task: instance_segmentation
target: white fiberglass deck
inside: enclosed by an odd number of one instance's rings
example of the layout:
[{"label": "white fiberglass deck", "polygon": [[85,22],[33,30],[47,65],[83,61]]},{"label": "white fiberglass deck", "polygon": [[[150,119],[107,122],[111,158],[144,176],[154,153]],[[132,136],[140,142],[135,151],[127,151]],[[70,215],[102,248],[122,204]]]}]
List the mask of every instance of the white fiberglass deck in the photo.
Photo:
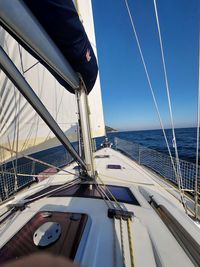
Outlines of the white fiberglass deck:
[{"label": "white fiberglass deck", "polygon": [[[200,244],[200,233],[198,228],[189,217],[185,216],[183,208],[178,199],[166,191],[165,188],[155,181],[155,177],[140,166],[129,159],[120,153],[109,148],[98,150],[95,155],[103,156],[95,159],[96,168],[101,179],[107,184],[126,186],[130,189],[140,204],[139,206],[122,203],[122,205],[126,210],[134,212],[134,216],[131,226],[134,260],[135,266],[141,267],[152,266],[177,266],[188,267],[194,265],[161,219],[147,201],[144,196],[150,192],[151,194],[158,195],[159,201],[167,203],[169,209],[175,212],[178,217],[185,222],[186,226],[195,237],[196,241]],[[121,245],[122,246],[119,220],[115,219],[115,232],[114,227],[113,220],[108,218],[107,213],[108,208],[104,200],[86,198],[70,197],[45,197],[28,205],[25,210],[16,212],[11,218],[0,226],[0,233],[1,247],[16,233],[39,211],[64,211],[86,213],[89,217],[75,260],[84,266],[92,267],[105,266],[123,266]],[[46,187],[55,184],[61,184],[74,178],[71,174],[59,173],[30,188],[29,191],[24,191],[16,196],[15,202]],[[127,235],[126,221],[122,221],[124,239],[126,266],[130,266],[129,245]],[[116,165],[121,165],[122,169],[108,169],[107,164]],[[74,164],[65,168],[74,173]],[[5,212],[5,204],[1,209]],[[106,155],[110,157],[102,157]]]}]

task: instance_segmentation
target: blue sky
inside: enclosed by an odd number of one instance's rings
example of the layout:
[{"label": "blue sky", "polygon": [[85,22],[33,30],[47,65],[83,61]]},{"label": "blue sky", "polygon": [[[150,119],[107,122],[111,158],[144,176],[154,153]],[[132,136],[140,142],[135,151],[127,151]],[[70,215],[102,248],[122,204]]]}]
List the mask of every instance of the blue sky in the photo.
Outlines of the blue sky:
[{"label": "blue sky", "polygon": [[[136,42],[126,8],[124,0],[93,0],[93,7],[99,62],[105,120],[105,124],[120,130],[152,129],[156,129],[160,128],[158,117],[156,112]],[[195,126],[197,109],[198,71],[198,50],[200,7],[200,0],[157,0],[157,4],[164,49],[167,70],[171,96],[175,127],[186,127]],[[153,0],[128,0],[138,35],[147,65],[153,87],[158,103],[162,118],[166,128],[170,128],[170,121],[164,77],[157,29],[155,15],[154,11]]]}]

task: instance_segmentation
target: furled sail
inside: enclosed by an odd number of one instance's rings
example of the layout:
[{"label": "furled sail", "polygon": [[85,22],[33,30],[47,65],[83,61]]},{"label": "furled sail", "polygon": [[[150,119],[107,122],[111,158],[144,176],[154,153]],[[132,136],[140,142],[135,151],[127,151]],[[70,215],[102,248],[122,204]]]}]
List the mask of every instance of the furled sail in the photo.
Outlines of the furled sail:
[{"label": "furled sail", "polygon": [[[5,75],[2,70],[0,73],[0,145],[8,148],[12,150],[29,154],[59,145],[60,144],[53,134],[33,109]],[[77,105],[75,96],[71,94],[59,84],[51,74],[34,58],[19,45],[4,29],[0,28],[0,44],[24,76],[35,92],[40,98],[48,110],[68,137],[72,142],[77,140],[77,123],[78,119],[77,112]],[[104,124],[102,106],[99,77],[98,76],[94,89],[89,96],[90,115],[92,127],[92,137],[96,137],[104,135]],[[84,5],[80,2],[81,18],[94,50],[96,54],[96,47],[91,0],[84,1]],[[0,161],[3,162],[14,156],[14,154],[5,150],[1,150],[1,157]]]}]

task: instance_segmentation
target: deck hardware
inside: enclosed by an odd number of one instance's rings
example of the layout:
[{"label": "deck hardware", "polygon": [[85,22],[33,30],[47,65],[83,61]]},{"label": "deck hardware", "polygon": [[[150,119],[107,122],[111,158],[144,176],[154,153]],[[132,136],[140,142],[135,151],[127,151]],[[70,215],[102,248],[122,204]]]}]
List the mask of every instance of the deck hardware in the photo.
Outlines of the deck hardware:
[{"label": "deck hardware", "polygon": [[34,232],[33,237],[33,241],[36,246],[41,247],[45,247],[50,245],[58,240],[61,234],[61,226],[59,223],[55,222],[47,222],[43,224]]},{"label": "deck hardware", "polygon": [[43,218],[48,218],[52,216],[52,213],[50,212],[43,212],[42,215]]},{"label": "deck hardware", "polygon": [[81,214],[72,214],[70,218],[70,220],[75,221],[79,221],[81,218]]},{"label": "deck hardware", "polygon": [[113,164],[108,164],[107,167],[109,169],[122,169],[121,165]]},{"label": "deck hardware", "polygon": [[122,218],[124,220],[132,219],[134,217],[134,213],[129,211],[121,210],[113,209],[109,208],[108,211],[108,217],[112,219],[113,218],[119,219]]},{"label": "deck hardware", "polygon": [[95,158],[98,159],[106,158],[110,158],[110,155],[96,155]]},{"label": "deck hardware", "polygon": [[14,208],[15,211],[19,210],[22,211],[26,208],[26,202],[22,201],[19,201],[21,202],[13,203],[6,206],[10,209]]}]

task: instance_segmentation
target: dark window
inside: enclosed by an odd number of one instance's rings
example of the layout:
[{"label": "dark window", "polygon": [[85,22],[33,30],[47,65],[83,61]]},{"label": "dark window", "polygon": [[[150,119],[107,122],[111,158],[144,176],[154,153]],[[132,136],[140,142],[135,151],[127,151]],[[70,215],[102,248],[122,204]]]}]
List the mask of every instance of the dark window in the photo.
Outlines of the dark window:
[{"label": "dark window", "polygon": [[[97,189],[96,185],[92,185],[92,189],[91,190],[89,184],[77,184],[79,185],[74,185],[68,188],[64,189],[62,189],[49,195],[51,197],[62,197],[71,196],[78,197],[93,198],[102,199],[102,197],[98,189]],[[112,199],[112,197],[109,192],[110,191],[114,196],[117,200],[117,201],[135,205],[139,205],[138,201],[137,200],[132,193],[129,188],[120,186],[108,185],[107,184],[107,189],[108,187],[109,191],[107,191],[108,196]],[[52,190],[59,188],[59,186],[51,186],[31,196],[30,199],[36,197],[37,197],[41,194],[49,192]]]},{"label": "dark window", "polygon": [[109,169],[122,169],[121,165],[112,164],[108,164],[107,167]]},{"label": "dark window", "polygon": [[111,192],[119,202],[121,202],[130,203],[135,205],[139,205],[138,201],[136,199],[133,195],[129,188],[125,187],[115,186],[110,185],[112,186],[108,186],[108,187]]}]

